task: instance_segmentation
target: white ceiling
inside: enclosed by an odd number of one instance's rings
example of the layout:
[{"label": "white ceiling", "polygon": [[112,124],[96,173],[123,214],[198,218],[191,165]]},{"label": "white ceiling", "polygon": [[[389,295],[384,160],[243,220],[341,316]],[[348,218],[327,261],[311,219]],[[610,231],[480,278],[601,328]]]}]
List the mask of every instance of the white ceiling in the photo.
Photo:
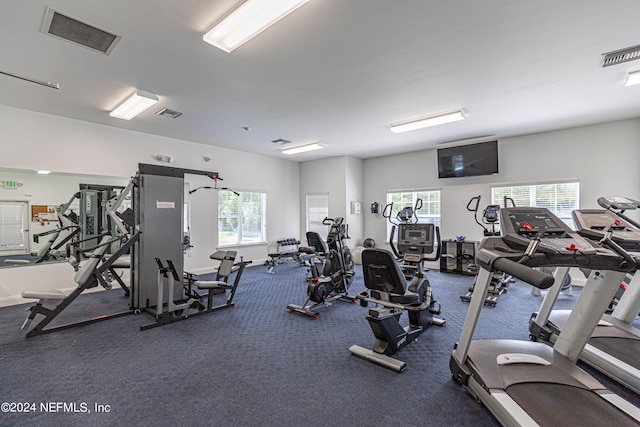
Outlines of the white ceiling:
[{"label": "white ceiling", "polygon": [[[201,35],[243,0],[135,0],[82,1],[74,0],[4,1],[0,22],[0,70],[60,84],[59,91],[0,74],[0,104],[174,138],[301,161],[343,155],[365,158],[430,148],[446,142],[500,138],[609,121],[640,117],[640,86],[624,87],[627,72],[640,69],[640,60],[602,69],[601,54],[640,44],[639,0],[536,0],[313,0],[230,54],[204,43]],[[123,36],[109,57],[39,32],[48,6],[61,13]],[[392,134],[387,124],[455,108],[463,108],[468,118],[464,121],[402,134]],[[159,95],[160,103],[132,121],[111,118],[108,113],[137,88]],[[317,141],[327,145],[324,150],[293,156],[281,155],[281,147],[271,141],[280,138],[291,140],[291,146]],[[152,112],[162,106],[185,113],[177,119],[157,116]]]}]

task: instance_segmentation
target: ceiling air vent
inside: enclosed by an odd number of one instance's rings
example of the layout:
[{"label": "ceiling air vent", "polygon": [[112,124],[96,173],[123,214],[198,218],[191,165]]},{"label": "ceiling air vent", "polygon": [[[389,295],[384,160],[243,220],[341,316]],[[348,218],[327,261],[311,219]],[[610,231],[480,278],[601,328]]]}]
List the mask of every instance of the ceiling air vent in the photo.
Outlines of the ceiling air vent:
[{"label": "ceiling air vent", "polygon": [[121,37],[70,17],[64,15],[48,7],[41,32],[59,38],[104,54],[109,55]]},{"label": "ceiling air vent", "polygon": [[285,145],[291,143],[291,141],[289,140],[284,139],[280,138],[281,139],[277,139],[270,142],[281,145]]},{"label": "ceiling air vent", "polygon": [[640,59],[640,45],[639,45],[603,54],[603,67],[606,67],[623,63],[635,60]]},{"label": "ceiling air vent", "polygon": [[180,117],[183,113],[165,108],[162,108],[154,112],[156,115],[169,117],[174,119]]}]

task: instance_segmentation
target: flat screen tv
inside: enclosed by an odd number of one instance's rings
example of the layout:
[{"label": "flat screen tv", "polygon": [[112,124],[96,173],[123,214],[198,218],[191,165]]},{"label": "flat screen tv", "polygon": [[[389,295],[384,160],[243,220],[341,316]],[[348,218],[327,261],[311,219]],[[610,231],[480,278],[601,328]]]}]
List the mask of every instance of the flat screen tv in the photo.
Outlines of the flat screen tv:
[{"label": "flat screen tv", "polygon": [[440,149],[437,149],[439,178],[465,177],[498,174],[498,141],[491,141],[489,142],[479,143]]}]

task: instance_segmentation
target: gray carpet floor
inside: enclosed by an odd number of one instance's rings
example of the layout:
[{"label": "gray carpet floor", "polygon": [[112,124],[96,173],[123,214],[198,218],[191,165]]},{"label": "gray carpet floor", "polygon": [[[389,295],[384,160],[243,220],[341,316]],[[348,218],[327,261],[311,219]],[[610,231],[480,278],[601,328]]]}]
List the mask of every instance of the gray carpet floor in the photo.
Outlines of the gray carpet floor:
[{"label": "gray carpet floor", "polygon": [[[428,276],[448,324],[441,328],[432,327],[395,356],[409,364],[405,372],[397,373],[349,354],[348,349],[354,343],[370,349],[374,338],[366,320],[366,308],[340,301],[324,308],[316,321],[287,312],[288,303],[302,304],[306,294],[306,268],[293,264],[278,265],[274,274],[267,274],[263,266],[246,268],[232,308],[142,332],[138,328],[152,320],[145,314],[127,316],[27,339],[20,328],[28,305],[0,308],[0,401],[12,403],[16,412],[0,412],[0,426],[136,426],[179,425],[202,426],[498,426],[491,414],[450,377],[449,357],[461,329],[469,305],[458,298],[471,286],[473,277],[429,271]],[[516,281],[494,307],[483,310],[475,338],[501,338],[528,339],[528,322],[531,312],[537,309],[542,299],[531,294],[529,286]],[[55,323],[81,320],[128,309],[129,302],[120,289],[80,296]],[[638,396],[612,383],[611,388],[639,406]],[[558,307],[571,308],[577,296],[560,296]],[[364,289],[360,269],[350,290],[355,293]],[[599,375],[601,382],[611,383]]]}]

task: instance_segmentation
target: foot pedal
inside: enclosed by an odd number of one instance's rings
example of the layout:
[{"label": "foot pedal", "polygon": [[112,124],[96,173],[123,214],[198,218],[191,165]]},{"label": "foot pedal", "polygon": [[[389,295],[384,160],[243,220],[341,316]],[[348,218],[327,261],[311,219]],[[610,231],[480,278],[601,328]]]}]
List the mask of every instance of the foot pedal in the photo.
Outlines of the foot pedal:
[{"label": "foot pedal", "polygon": [[434,317],[431,322],[434,326],[439,326],[441,327],[445,325],[446,324],[446,320],[442,318],[438,318]]}]

